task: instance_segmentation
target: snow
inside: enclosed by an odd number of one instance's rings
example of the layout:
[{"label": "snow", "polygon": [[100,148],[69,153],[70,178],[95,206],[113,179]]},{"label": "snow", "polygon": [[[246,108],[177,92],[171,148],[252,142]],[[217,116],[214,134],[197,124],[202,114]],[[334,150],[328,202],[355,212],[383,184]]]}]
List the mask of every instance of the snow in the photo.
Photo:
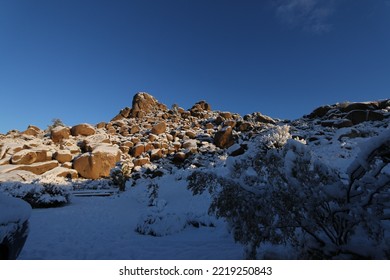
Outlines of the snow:
[{"label": "snow", "polygon": [[118,147],[109,145],[110,144],[100,144],[94,148],[93,153],[100,153],[107,154],[111,155],[115,157],[118,155],[119,151]]},{"label": "snow", "polygon": [[[209,195],[194,196],[186,188],[187,184],[184,179],[187,173],[178,173],[174,175],[168,175],[155,180],[143,179],[139,180],[136,187],[127,186],[127,190],[123,193],[109,197],[73,197],[71,204],[61,208],[41,209],[34,209],[30,221],[30,233],[19,259],[90,259],[94,260],[105,259],[243,259],[242,246],[235,243],[224,222],[208,215],[207,213],[210,201]],[[148,206],[150,201],[148,187],[152,183],[159,185],[158,195],[152,206]],[[143,226],[146,232],[148,225],[160,236],[144,235],[136,231],[138,226]],[[153,217],[157,222],[144,226],[143,222],[148,217]]]},{"label": "snow", "polygon": [[17,222],[21,221],[22,222],[26,221],[29,218],[31,210],[31,206],[22,200],[7,196],[3,194],[0,194],[0,225],[7,224],[5,223],[12,222]]}]

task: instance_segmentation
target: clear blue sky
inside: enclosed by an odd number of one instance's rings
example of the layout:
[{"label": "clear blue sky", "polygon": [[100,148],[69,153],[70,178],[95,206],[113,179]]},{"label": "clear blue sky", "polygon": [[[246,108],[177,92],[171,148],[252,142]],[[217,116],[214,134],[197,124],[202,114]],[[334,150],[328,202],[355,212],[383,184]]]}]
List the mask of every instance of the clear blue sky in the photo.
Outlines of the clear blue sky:
[{"label": "clear blue sky", "polygon": [[208,100],[213,109],[230,111],[245,114],[258,111],[273,117],[294,119],[306,114],[319,105],[348,101],[362,101],[390,98],[390,1],[386,0],[166,0],[103,0],[0,0],[0,132],[4,133],[11,129],[24,130],[29,123],[45,128],[53,118],[60,118],[69,125],[85,122],[94,124],[103,121],[108,121],[124,107],[131,106],[132,96],[139,91],[149,92],[168,107],[175,103],[187,109],[200,100]]}]

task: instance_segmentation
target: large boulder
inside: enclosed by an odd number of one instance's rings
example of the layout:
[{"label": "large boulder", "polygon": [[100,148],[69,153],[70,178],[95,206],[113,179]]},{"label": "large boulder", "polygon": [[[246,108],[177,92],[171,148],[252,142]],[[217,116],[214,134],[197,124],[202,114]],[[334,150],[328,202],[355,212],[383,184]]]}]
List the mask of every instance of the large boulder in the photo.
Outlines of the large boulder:
[{"label": "large boulder", "polygon": [[94,148],[104,143],[105,144],[111,144],[111,142],[107,134],[95,134],[87,137],[79,144],[84,151],[92,152]]},{"label": "large boulder", "polygon": [[54,159],[61,163],[70,162],[73,158],[73,157],[70,150],[60,150],[54,153]]},{"label": "large boulder", "polygon": [[6,173],[0,174],[0,182],[16,182],[31,181],[37,178],[38,177],[34,174],[30,172],[21,170],[16,170]]},{"label": "large boulder", "polygon": [[74,158],[73,167],[81,176],[87,179],[96,179],[104,177],[108,177],[110,175],[110,171],[116,164],[120,160],[121,156],[121,152],[119,148],[114,146],[106,145],[100,145],[95,148],[91,153],[85,153],[75,159]]},{"label": "large boulder", "polygon": [[53,161],[34,163],[29,165],[22,165],[18,166],[16,170],[22,170],[31,172],[37,175],[40,175],[59,166],[59,165],[58,161],[54,160],[51,160]]},{"label": "large boulder", "polygon": [[13,155],[11,159],[11,163],[14,164],[30,164],[34,163],[37,159],[37,153],[31,150],[21,150]]},{"label": "large boulder", "polygon": [[41,176],[44,177],[49,177],[47,178],[56,177],[63,177],[67,178],[76,179],[78,178],[78,173],[77,171],[73,169],[69,169],[64,167],[57,167],[53,169],[46,172]]},{"label": "large boulder", "polygon": [[21,133],[23,134],[32,136],[36,136],[40,133],[42,132],[37,126],[29,125],[27,129],[23,132]]},{"label": "large boulder", "polygon": [[83,136],[87,136],[94,135],[96,132],[95,128],[92,125],[84,123],[85,124],[80,124],[76,125],[71,128],[71,134],[74,136],[79,136],[79,135]]},{"label": "large boulder", "polygon": [[137,117],[142,117],[149,113],[151,113],[159,111],[166,111],[167,107],[163,104],[159,103],[154,97],[147,93],[143,92],[139,92],[133,97],[131,113],[130,116],[134,118]]},{"label": "large boulder", "polygon": [[355,110],[350,112],[344,117],[347,119],[351,121],[354,125],[367,121],[381,121],[385,118],[383,114],[375,111],[357,110]]},{"label": "large boulder", "polygon": [[328,105],[324,105],[326,106],[323,106],[316,108],[313,112],[306,116],[307,117],[311,119],[320,118],[324,117],[332,108],[332,107]]},{"label": "large boulder", "polygon": [[52,139],[54,143],[59,143],[65,139],[69,139],[70,135],[70,130],[68,127],[58,126],[51,130],[51,139]]},{"label": "large boulder", "polygon": [[199,101],[189,110],[190,114],[195,117],[202,117],[204,116],[204,112],[208,112],[211,111],[211,106],[207,103],[204,101]]},{"label": "large boulder", "polygon": [[145,151],[145,144],[143,143],[139,143],[133,147],[132,152],[133,153],[131,153],[133,157],[138,157],[142,155]]},{"label": "large boulder", "polygon": [[233,129],[229,126],[227,127],[225,127],[216,133],[214,139],[214,144],[218,147],[224,149],[228,148],[234,144],[235,142],[233,135]]},{"label": "large boulder", "polygon": [[41,147],[34,148],[33,150],[37,155],[37,159],[34,161],[37,162],[43,162],[52,160],[53,154],[51,150],[49,148],[41,146]]},{"label": "large boulder", "polygon": [[353,103],[348,103],[344,106],[340,108],[340,111],[343,112],[350,112],[356,110],[365,110],[363,111],[370,110],[375,110],[379,108],[379,106],[378,102],[355,102]]}]

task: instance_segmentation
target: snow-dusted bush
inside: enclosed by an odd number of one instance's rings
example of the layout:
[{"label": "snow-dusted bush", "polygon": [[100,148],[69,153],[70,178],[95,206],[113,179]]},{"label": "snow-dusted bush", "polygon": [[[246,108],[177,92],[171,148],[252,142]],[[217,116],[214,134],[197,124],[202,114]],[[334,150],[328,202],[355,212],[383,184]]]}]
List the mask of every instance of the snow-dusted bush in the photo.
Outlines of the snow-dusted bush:
[{"label": "snow-dusted bush", "polygon": [[137,223],[136,230],[140,234],[156,236],[164,236],[173,234],[182,231],[186,226],[187,222],[182,216],[175,213],[161,213],[155,212],[157,213],[152,213],[141,216],[139,222]]},{"label": "snow-dusted bush", "polygon": [[19,182],[5,182],[0,184],[0,191],[12,196],[22,199],[26,201],[34,208],[45,208],[62,206],[70,202],[70,198],[71,194],[70,190],[70,186],[59,185],[50,183],[41,183],[35,182],[28,184],[23,183]]},{"label": "snow-dusted bush", "polygon": [[246,156],[231,163],[228,175],[223,177],[211,172],[196,171],[188,179],[190,189],[197,195],[207,190],[212,194],[213,200],[209,211],[226,219],[230,225],[235,239],[245,245],[247,258],[256,258],[263,253],[261,245],[270,243],[276,245],[284,244],[288,248],[294,248],[295,258],[314,259],[355,258],[389,258],[389,253],[384,234],[383,222],[389,210],[390,173],[389,162],[389,132],[375,139],[370,139],[371,143],[351,167],[349,184],[344,183],[339,177],[337,171],[327,166],[315,157],[307,146],[290,138],[287,127],[279,127],[268,135],[259,137],[258,141]]},{"label": "snow-dusted bush", "polygon": [[131,175],[131,170],[133,166],[129,161],[125,161],[118,163],[110,172],[110,178],[113,184],[117,186],[118,186],[119,190],[121,191],[125,191],[126,183],[129,179]]},{"label": "snow-dusted bush", "polygon": [[287,125],[283,125],[285,126],[278,126],[273,129],[269,134],[264,135],[261,137],[261,141],[266,147],[270,149],[275,148],[280,148],[284,146],[287,142],[288,139],[291,139],[291,135],[289,131],[290,127]]}]

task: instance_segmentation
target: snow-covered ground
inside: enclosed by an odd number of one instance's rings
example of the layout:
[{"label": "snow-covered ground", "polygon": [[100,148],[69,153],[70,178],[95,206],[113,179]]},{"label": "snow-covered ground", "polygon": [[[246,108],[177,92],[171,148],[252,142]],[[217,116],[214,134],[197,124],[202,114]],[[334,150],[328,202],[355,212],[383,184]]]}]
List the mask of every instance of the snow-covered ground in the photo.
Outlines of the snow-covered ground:
[{"label": "snow-covered ground", "polygon": [[[59,208],[33,209],[30,221],[30,233],[19,259],[61,259],[89,260],[108,259],[160,259],[194,259],[198,260],[217,259],[244,259],[243,246],[235,242],[226,222],[209,215],[208,211],[211,201],[210,195],[206,192],[201,195],[194,195],[187,188],[187,178],[196,164],[210,170],[222,177],[227,176],[237,158],[227,156],[227,154],[210,156],[206,154],[192,158],[194,167],[188,166],[184,169],[167,168],[162,177],[151,179],[144,178],[136,180],[136,186],[130,186],[132,181],[128,182],[126,191],[109,197],[73,197],[71,203]],[[374,137],[380,134],[390,135],[387,125],[377,126],[370,124],[363,124],[350,128],[336,129],[326,128],[316,125],[306,128],[304,123],[294,128],[293,133],[306,139],[313,138],[307,144],[314,156],[327,165],[338,170],[341,179],[348,180],[348,168],[367,145],[372,143]],[[262,247],[262,253],[272,253],[266,258],[277,258],[276,251],[285,249],[267,245]],[[242,157],[246,157],[255,151],[258,140],[242,143],[248,145],[248,150]],[[385,236],[387,237],[390,231],[386,222]],[[283,258],[289,258],[287,252],[282,252]],[[286,128],[285,136],[291,136]],[[247,169],[248,177],[252,169]],[[383,172],[390,172],[385,168]]]},{"label": "snow-covered ground", "polygon": [[[108,197],[73,197],[72,202],[64,207],[44,209],[34,209],[30,221],[30,234],[19,259],[74,259],[79,260],[88,259],[92,260],[107,259],[243,259],[242,246],[235,243],[224,222],[215,220],[207,215],[209,199],[206,195],[200,196],[193,196],[186,188],[186,180],[176,180],[177,176],[171,175],[155,181],[159,186],[159,198],[155,202],[156,206],[149,206],[149,200],[147,188],[148,181],[142,181],[135,187],[129,187],[125,193]],[[162,236],[143,235],[135,231],[138,226],[144,226],[142,222],[145,216],[150,217],[164,216],[162,221],[153,225],[156,232]],[[201,222],[212,222],[213,226],[202,226],[196,227],[187,223],[188,220],[197,220]]]}]

